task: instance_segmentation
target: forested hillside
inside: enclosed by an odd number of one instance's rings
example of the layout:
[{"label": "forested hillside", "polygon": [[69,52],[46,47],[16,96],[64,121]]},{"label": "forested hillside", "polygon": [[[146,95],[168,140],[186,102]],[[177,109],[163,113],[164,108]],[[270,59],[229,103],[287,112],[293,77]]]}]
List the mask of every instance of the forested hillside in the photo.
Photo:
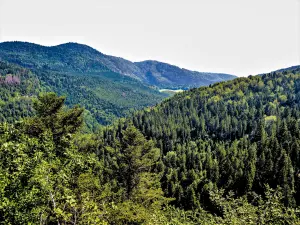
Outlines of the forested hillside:
[{"label": "forested hillside", "polygon": [[180,88],[181,89],[188,89],[194,87],[206,86],[217,82],[235,79],[236,77],[228,74],[216,73],[203,72],[191,71],[186,69],[180,68],[176,66],[165,63],[160,62],[151,60],[146,61],[138,62],[135,63],[140,69],[144,77],[146,83],[162,88],[176,89]]},{"label": "forested hillside", "polygon": [[128,60],[118,57],[106,55],[86,45],[74,43],[68,43],[50,47],[47,47],[35,44],[23,42],[4,42],[0,44],[0,59],[15,63],[25,67],[30,68],[63,72],[98,73],[99,77],[104,72],[112,72],[136,79],[140,81],[147,86],[149,85],[161,88],[170,88],[174,89],[183,88],[185,89],[207,85],[221,81],[234,79],[235,76],[226,74],[191,71],[167,64],[155,61],[147,61],[134,63]]},{"label": "forested hillside", "polygon": [[[176,166],[176,162],[183,165],[184,161],[175,158],[167,163],[166,158],[152,140],[148,140],[130,123],[124,125],[123,129],[115,129],[116,133],[111,136],[108,128],[104,134],[86,135],[77,134],[83,122],[83,109],[76,107],[69,109],[62,107],[66,98],[57,96],[53,93],[40,95],[33,105],[37,116],[12,124],[0,124],[0,224],[7,224],[119,224],[173,224],[177,225],[188,224],[294,224],[300,223],[299,210],[284,204],[285,190],[280,188],[272,189],[266,186],[264,196],[250,194],[250,200],[245,196],[237,198],[234,189],[226,195],[223,190],[211,189],[208,194],[207,205],[194,205],[195,201],[199,200],[199,194],[195,189],[193,193],[192,210],[184,210],[184,207],[174,207],[174,203],[180,205],[181,198],[167,198],[163,180],[166,169],[170,169],[170,165]],[[191,174],[188,170],[181,174],[188,179],[191,175],[197,177],[196,173]],[[202,170],[200,174],[206,174],[206,170]],[[205,157],[204,151],[201,157]],[[207,208],[206,212],[203,207]]]},{"label": "forested hillside", "polygon": [[[53,93],[39,94],[37,99],[32,101],[33,116],[11,123],[1,123],[0,128],[0,223],[5,224],[174,224],[300,224],[299,194],[300,184],[300,70],[296,67],[259,76],[237,79],[183,92],[165,100],[159,105],[135,112],[133,116],[118,121],[110,126],[104,127],[96,133],[81,134],[84,110],[80,107],[66,108],[63,104],[68,100]],[[18,83],[18,79],[5,75],[1,81]]]},{"label": "forested hillside", "polygon": [[266,183],[275,189],[278,184],[283,188],[285,205],[295,206],[300,204],[300,138],[299,120],[300,116],[300,72],[299,67],[260,76],[252,76],[248,78],[239,78],[232,81],[224,82],[178,94],[172,98],[165,101],[157,107],[136,113],[132,120],[135,126],[141,130],[145,136],[155,140],[162,151],[164,166],[164,175],[161,180],[163,189],[167,196],[176,198],[175,205],[189,209],[201,207],[209,207],[208,194],[209,190],[223,188],[226,192],[233,190],[238,196],[253,192],[260,194],[264,192]]},{"label": "forested hillside", "polygon": [[32,97],[37,95],[38,93],[42,91],[38,77],[30,71],[26,69],[21,67],[8,64],[0,61],[0,122],[9,122],[11,123],[22,118],[27,117],[33,115],[32,102]]},{"label": "forested hillside", "polygon": [[92,130],[99,126],[99,124],[105,125],[111,123],[118,118],[128,115],[131,111],[154,105],[168,96],[144,85],[140,82],[134,79],[112,72],[88,72],[84,73],[63,71],[45,69],[38,66],[29,69],[13,64],[0,61],[1,68],[0,72],[1,76],[0,91],[4,93],[0,97],[3,105],[0,117],[1,121],[13,121],[13,119],[21,118],[28,115],[32,115],[32,108],[30,107],[31,97],[36,97],[39,92],[44,91],[53,91],[61,95],[68,96],[66,103],[67,106],[73,106],[78,104],[85,108],[85,121],[88,129]]},{"label": "forested hillside", "polygon": [[79,104],[86,109],[92,118],[91,126],[95,125],[94,119],[98,123],[104,125],[110,124],[118,118],[129,115],[129,112],[148,106],[153,106],[168,96],[144,85],[136,80],[113,72],[91,73],[76,73],[60,72],[44,70],[33,70],[38,76],[42,84],[46,89],[48,91],[53,91],[61,95],[68,96],[66,103],[69,106],[73,106]]}]

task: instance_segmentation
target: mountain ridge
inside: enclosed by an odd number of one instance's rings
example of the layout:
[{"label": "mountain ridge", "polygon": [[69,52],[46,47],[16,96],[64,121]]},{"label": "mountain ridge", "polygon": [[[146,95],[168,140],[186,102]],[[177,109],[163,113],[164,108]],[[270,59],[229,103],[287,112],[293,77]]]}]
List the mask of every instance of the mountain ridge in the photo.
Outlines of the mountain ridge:
[{"label": "mountain ridge", "polygon": [[236,78],[236,76],[228,74],[221,73],[201,72],[193,71],[176,66],[154,60],[147,60],[139,62],[133,62],[124,58],[115,56],[107,55],[87,45],[71,42],[61,44],[53,46],[47,46],[26,42],[21,42],[15,41],[13,42],[0,42],[0,58],[7,61],[20,64],[20,61],[26,62],[21,65],[23,66],[31,68],[36,61],[41,61],[41,65],[46,67],[50,65],[51,69],[59,69],[59,70],[68,68],[72,71],[88,72],[95,71],[108,70],[134,78],[142,82],[147,85],[156,86],[159,88],[188,88],[208,85],[216,82],[228,80]]}]

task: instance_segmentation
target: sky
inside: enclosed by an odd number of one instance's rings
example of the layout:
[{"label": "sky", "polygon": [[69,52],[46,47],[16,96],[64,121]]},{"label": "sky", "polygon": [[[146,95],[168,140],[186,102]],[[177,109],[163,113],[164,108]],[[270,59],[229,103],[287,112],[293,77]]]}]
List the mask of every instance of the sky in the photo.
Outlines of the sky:
[{"label": "sky", "polygon": [[219,72],[233,74],[239,76],[254,75],[300,64],[300,0],[125,0],[0,0],[0,41],[25,41],[50,46],[68,42],[74,42],[86,44],[106,54],[122,57],[132,61],[139,61],[151,59],[173,64],[183,68],[205,72]]}]

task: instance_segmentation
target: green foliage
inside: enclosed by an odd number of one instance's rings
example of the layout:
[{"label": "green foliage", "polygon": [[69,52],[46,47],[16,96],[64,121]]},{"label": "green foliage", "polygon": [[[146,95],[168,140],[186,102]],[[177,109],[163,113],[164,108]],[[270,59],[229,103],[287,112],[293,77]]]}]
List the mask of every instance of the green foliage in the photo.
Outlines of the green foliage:
[{"label": "green foliage", "polygon": [[[98,146],[102,152],[110,146],[101,147],[97,141],[91,142],[92,138],[86,135],[78,138],[76,133],[82,124],[83,109],[76,107],[67,110],[63,106],[65,98],[57,96],[53,93],[47,93],[39,96],[34,105],[37,115],[13,125],[5,123],[0,126],[0,175],[1,179],[0,186],[0,223],[8,224],[126,224],[147,223],[153,213],[160,210],[169,200],[163,196],[163,192],[160,187],[159,176],[151,170],[159,158],[159,151],[151,141],[147,141],[133,126],[127,128],[123,133],[124,137],[119,146],[114,149],[112,156],[116,157],[115,164],[107,166],[104,162],[106,156],[98,157],[94,152]],[[105,176],[109,169],[112,174],[112,180]]]},{"label": "green foliage", "polygon": [[282,193],[280,187],[275,190],[271,189],[267,186],[264,199],[260,196],[251,196],[253,201],[249,203],[246,196],[235,198],[231,191],[227,196],[223,197],[224,193],[223,191],[211,192],[211,199],[215,207],[217,207],[221,212],[222,217],[216,219],[216,224],[299,224],[300,220],[299,213],[300,213],[299,209],[290,208],[284,206],[282,202],[283,198]]},{"label": "green foliage", "polygon": [[[227,74],[202,72],[190,71],[186,69],[179,68],[179,67],[160,62],[151,60],[145,60],[147,61],[137,62],[135,64],[139,69],[140,73],[143,74],[144,82],[145,82],[151,85],[154,85],[160,88],[175,89],[185,89],[202,86],[209,85],[213,83],[222,81],[226,80],[230,80],[235,78],[235,76]],[[168,90],[167,92],[173,92]]]},{"label": "green foliage", "polygon": [[92,129],[97,125],[92,121],[94,120],[103,125],[111,124],[116,119],[130,114],[134,110],[141,109],[150,105],[155,105],[168,95],[160,93],[154,89],[148,87],[136,80],[113,72],[87,72],[83,73],[75,72],[61,72],[46,70],[34,70],[43,85],[47,91],[53,91],[58,94],[68,96],[66,100],[66,105],[71,106],[79,104],[86,109],[91,117],[87,124],[92,124]]},{"label": "green foliage", "polygon": [[0,44],[0,57],[4,60],[29,68],[35,68],[44,70],[76,72],[85,73],[93,72],[99,74],[106,72],[113,72],[142,81],[144,84],[154,86],[161,88],[175,88],[173,89],[196,87],[210,84],[216,82],[233,79],[235,76],[227,74],[201,72],[191,71],[164,63],[155,61],[146,61],[134,63],[123,58],[105,55],[90,47],[85,45],[74,43],[68,43],[50,47],[41,46],[36,44],[23,42],[4,42]]},{"label": "green foliage", "polygon": [[[45,93],[30,101],[36,115],[13,123],[1,123],[0,128],[0,223],[7,224],[176,224],[300,224],[299,198],[300,144],[300,74],[298,70],[291,70],[235,80],[178,94],[155,107],[135,113],[133,117],[121,120],[109,127],[105,127],[93,134],[80,134],[83,124],[84,110],[77,106],[70,108],[64,106],[66,99],[53,93]],[[23,95],[21,90],[14,97]]]},{"label": "green foliage", "polygon": [[299,199],[300,182],[299,178],[300,164],[299,158],[300,150],[299,146],[300,96],[300,75],[299,66],[293,69],[247,78],[239,78],[232,81],[225,82],[180,93],[151,109],[136,112],[131,121],[149,139],[155,140],[157,145],[161,150],[164,173],[160,183],[167,197],[177,198],[173,205],[187,209],[195,209],[202,207],[209,211],[214,211],[211,201],[208,196],[211,189],[225,189],[226,193],[233,190],[236,195],[240,196],[253,191],[263,196],[265,184],[275,189],[279,185],[283,190],[284,203],[288,206],[295,206],[300,204]]},{"label": "green foliage", "polygon": [[159,149],[155,148],[153,141],[147,141],[137,129],[131,125],[130,125],[122,131],[122,136],[119,141],[112,143],[111,147],[107,146],[104,150],[105,150],[103,159],[108,161],[105,164],[110,173],[115,181],[111,182],[112,187],[115,183],[115,188],[118,190],[119,202],[114,204],[110,211],[111,215],[110,224],[147,224],[153,214],[155,214],[160,211],[162,207],[170,201],[170,199],[165,198],[159,182],[161,175],[154,172],[154,170],[160,158]]},{"label": "green foliage", "polygon": [[[38,116],[32,120],[31,119],[20,122],[14,125],[3,124],[0,128],[0,154],[1,162],[0,167],[1,181],[1,194],[0,221],[5,224],[36,224],[63,223],[88,224],[92,221],[99,221],[98,214],[103,210],[95,198],[105,198],[105,186],[99,186],[102,167],[98,159],[94,153],[80,153],[73,143],[71,135],[78,129],[80,124],[75,121],[82,121],[81,117],[82,109],[75,108],[68,110],[62,110],[63,99],[51,93],[50,94],[41,96],[40,101],[35,105],[41,117]],[[87,191],[88,188],[92,189],[94,193],[101,193],[97,196],[89,196],[92,192]],[[85,187],[88,179],[90,179],[89,187]],[[60,137],[58,138],[57,130],[59,130]],[[55,120],[60,121],[59,125]],[[48,112],[47,116],[43,113]],[[39,121],[34,124],[33,121]],[[88,218],[91,220],[84,220]]]},{"label": "green foliage", "polygon": [[155,148],[153,142],[147,142],[141,133],[136,130],[132,125],[122,132],[123,137],[120,144],[120,155],[117,155],[117,159],[119,167],[120,172],[120,183],[124,184],[126,191],[126,196],[129,200],[132,194],[139,184],[140,184],[141,176],[147,176],[148,172],[158,159],[160,155],[159,153],[159,149]]},{"label": "green foliage", "polygon": [[0,61],[0,122],[7,122],[11,123],[22,118],[33,115],[34,111],[32,107],[32,101],[33,97],[37,95],[41,90],[40,83],[36,75],[29,70]]},{"label": "green foliage", "polygon": [[0,61],[0,91],[1,95],[0,100],[0,122],[12,122],[15,120],[34,115],[34,111],[32,105],[32,101],[41,91],[54,92],[60,95],[69,96],[65,102],[68,108],[79,104],[86,109],[85,124],[87,132],[99,129],[99,124],[106,125],[111,123],[118,118],[128,115],[134,110],[143,108],[150,105],[154,105],[163,99],[166,95],[144,85],[140,82],[129,77],[109,71],[96,70],[92,72],[88,71],[78,71],[70,70],[65,67],[58,70],[51,67],[49,68],[24,64],[18,61],[19,65],[28,66],[31,70],[18,66]]}]

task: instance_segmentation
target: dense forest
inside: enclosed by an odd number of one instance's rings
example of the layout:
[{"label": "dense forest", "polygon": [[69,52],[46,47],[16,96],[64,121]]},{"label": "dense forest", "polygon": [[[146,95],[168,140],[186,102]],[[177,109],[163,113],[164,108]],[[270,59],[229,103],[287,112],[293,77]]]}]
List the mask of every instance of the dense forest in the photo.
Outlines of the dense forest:
[{"label": "dense forest", "polygon": [[25,117],[31,116],[35,113],[32,107],[32,97],[38,95],[38,93],[42,91],[39,80],[36,75],[27,69],[0,61],[0,122],[9,122],[11,123],[15,121]]},{"label": "dense forest", "polygon": [[135,62],[135,64],[139,69],[143,75],[145,81],[143,82],[165,89],[189,89],[195,87],[206,86],[217,82],[229,80],[236,78],[236,76],[231,75],[227,74],[192,71],[162,62],[151,60],[148,60],[140,62]]},{"label": "dense forest", "polygon": [[300,94],[300,66],[285,70],[224,82],[179,93],[156,106],[137,111],[132,116],[120,120],[93,133],[84,134],[80,133],[84,123],[84,109],[78,106],[70,107],[63,106],[69,99],[53,93],[35,93],[33,89],[22,87],[18,78],[27,75],[28,79],[37,80],[33,73],[25,72],[20,68],[15,68],[15,73],[2,69],[4,74],[20,74],[16,77],[8,75],[1,77],[1,88],[7,91],[10,100],[18,97],[12,94],[17,91],[24,96],[36,95],[38,98],[32,98],[30,111],[25,108],[18,115],[12,114],[6,117],[16,116],[16,120],[8,120],[0,125],[0,223],[5,224],[179,224],[300,224],[300,112],[299,108]]},{"label": "dense forest", "polygon": [[188,209],[194,209],[200,206],[210,208],[208,194],[210,190],[219,189],[224,189],[226,194],[232,190],[239,196],[252,192],[263,194],[266,184],[275,189],[278,185],[283,189],[284,203],[289,206],[296,206],[300,204],[300,140],[300,131],[299,127],[300,115],[300,66],[283,72],[275,72],[261,76],[251,76],[247,78],[241,78],[185,92],[165,101],[157,107],[144,111],[137,112],[132,119],[133,124],[147,137],[155,140],[162,152],[164,168],[164,175],[161,180],[163,189],[167,196],[176,198],[174,205]]},{"label": "dense forest", "polygon": [[38,66],[30,69],[14,64],[5,62],[0,60],[0,92],[3,93],[0,97],[0,102],[3,106],[0,113],[0,121],[12,121],[11,114],[15,119],[30,115],[32,115],[33,111],[31,105],[32,98],[36,97],[39,92],[54,92],[60,95],[68,96],[65,104],[70,107],[79,104],[85,108],[85,124],[86,130],[92,131],[97,129],[101,125],[105,125],[110,124],[118,118],[128,115],[134,110],[141,109],[147,106],[153,106],[169,95],[163,94],[152,88],[147,87],[137,80],[110,71],[96,72],[86,72],[86,73],[63,71],[43,69]]}]

